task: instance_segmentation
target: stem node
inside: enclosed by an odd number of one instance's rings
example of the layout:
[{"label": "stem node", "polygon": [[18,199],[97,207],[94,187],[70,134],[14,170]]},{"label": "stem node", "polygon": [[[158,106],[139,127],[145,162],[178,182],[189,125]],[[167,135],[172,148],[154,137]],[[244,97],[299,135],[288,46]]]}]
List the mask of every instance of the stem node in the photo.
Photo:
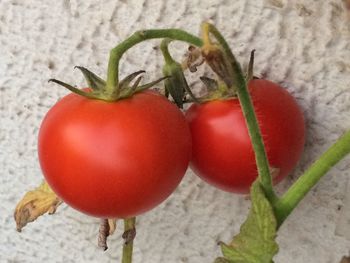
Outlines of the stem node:
[{"label": "stem node", "polygon": [[122,259],[122,263],[132,263],[133,245],[133,241],[136,235],[136,230],[135,226],[136,218],[134,217],[129,219],[124,219],[124,232],[122,236],[124,240],[123,251]]}]

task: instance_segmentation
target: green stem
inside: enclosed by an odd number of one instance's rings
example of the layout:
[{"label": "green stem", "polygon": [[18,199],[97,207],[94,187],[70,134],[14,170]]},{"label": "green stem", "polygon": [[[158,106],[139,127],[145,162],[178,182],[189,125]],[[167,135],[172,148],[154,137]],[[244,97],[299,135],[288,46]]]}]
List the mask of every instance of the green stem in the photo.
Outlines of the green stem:
[{"label": "green stem", "polygon": [[199,38],[182,30],[178,29],[155,29],[149,30],[138,31],[122,42],[110,51],[110,55],[107,74],[107,92],[110,94],[114,93],[119,94],[118,86],[119,76],[118,77],[119,66],[119,62],[123,54],[129,49],[135,45],[145,40],[159,38],[170,38],[176,40],[184,41],[196,46],[202,46],[202,40]]},{"label": "green stem", "polygon": [[176,62],[172,57],[169,51],[169,45],[172,39],[166,38],[161,41],[160,48],[165,61],[165,64],[163,68],[163,74],[171,78],[165,81],[165,87],[170,94],[173,98],[181,109],[183,105],[184,90],[188,94],[195,103],[199,103],[199,100],[195,97],[187,83],[186,79],[183,72],[183,69],[180,63]]},{"label": "green stem", "polygon": [[234,84],[236,85],[237,93],[247,125],[254,151],[258,170],[259,178],[267,197],[273,205],[278,199],[273,189],[269,167],[269,163],[267,158],[265,149],[256,116],[253,105],[241,67],[232,53],[231,49],[222,35],[212,24],[203,24],[203,31],[208,30],[212,34],[213,34],[221,46],[230,64],[229,71],[230,69],[230,74],[234,80]]},{"label": "green stem", "polygon": [[136,218],[134,217],[129,219],[124,219],[124,232],[123,236],[125,240],[123,247],[122,263],[132,263],[133,245],[133,240],[135,236],[135,224]]},{"label": "green stem", "polygon": [[254,56],[255,50],[252,50],[251,53],[249,63],[247,75],[246,80],[247,83],[249,83],[249,81],[253,79],[254,75]]},{"label": "green stem", "polygon": [[348,131],[334,144],[316,161],[313,164],[288,190],[279,200],[275,205],[275,211],[277,219],[280,226],[288,216],[311,189],[332,167],[348,154],[350,153],[350,131]]},{"label": "green stem", "polygon": [[163,56],[166,63],[167,64],[169,64],[176,63],[170,54],[168,47],[172,39],[166,38],[161,41],[160,48],[161,51]]}]

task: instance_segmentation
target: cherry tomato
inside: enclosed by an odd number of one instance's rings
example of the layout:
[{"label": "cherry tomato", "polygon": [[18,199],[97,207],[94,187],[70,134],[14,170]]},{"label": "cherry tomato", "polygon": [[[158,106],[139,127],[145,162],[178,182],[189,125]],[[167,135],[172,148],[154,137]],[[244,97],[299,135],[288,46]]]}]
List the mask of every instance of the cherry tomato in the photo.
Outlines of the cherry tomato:
[{"label": "cherry tomato", "polygon": [[74,94],[67,95],[51,108],[43,121],[40,129],[38,149],[40,165],[47,181],[56,194],[66,203],[76,209],[89,215],[105,218],[124,218],[137,215],[153,208],[167,198],[174,190],[181,180],[188,166],[191,154],[191,136],[186,120],[181,111],[164,97],[154,92],[148,91],[135,94],[130,98],[115,102],[87,99],[81,96]]},{"label": "cherry tomato", "polygon": [[[237,97],[227,100],[216,100],[201,104],[193,104],[186,113],[186,117],[189,123],[192,135],[192,154],[191,167],[197,175],[209,183],[226,191],[240,193],[247,193],[252,183],[258,176],[254,153],[241,107]],[[296,165],[303,151],[305,136],[305,127],[303,114],[296,101],[287,91],[276,84],[266,80],[258,79],[250,81],[249,88],[271,168],[274,182],[277,183],[287,176]]]}]

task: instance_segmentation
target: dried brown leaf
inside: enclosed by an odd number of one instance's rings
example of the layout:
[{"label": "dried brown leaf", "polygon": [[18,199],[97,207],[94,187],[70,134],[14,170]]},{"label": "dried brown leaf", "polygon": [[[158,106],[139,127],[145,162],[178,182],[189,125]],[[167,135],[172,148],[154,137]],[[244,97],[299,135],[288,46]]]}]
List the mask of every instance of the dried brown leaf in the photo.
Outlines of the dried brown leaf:
[{"label": "dried brown leaf", "polygon": [[350,11],[350,0],[343,0],[343,1],[345,5],[346,9]]},{"label": "dried brown leaf", "polygon": [[51,189],[44,180],[41,185],[35,189],[26,193],[22,199],[17,205],[15,210],[14,217],[15,218],[17,231],[21,232],[24,226],[31,222],[35,221],[38,217],[46,213],[51,214],[55,213],[56,209],[62,202]]},{"label": "dried brown leaf", "polygon": [[201,54],[201,50],[200,49],[193,46],[188,47],[188,51],[185,56],[185,60],[182,62],[182,66],[183,70],[188,69],[191,71],[189,72],[195,72],[197,71],[197,67],[201,66],[205,61],[202,56]]},{"label": "dried brown leaf", "polygon": [[102,248],[104,250],[108,250],[107,241],[108,236],[112,235],[114,232],[116,228],[116,219],[101,219],[99,231],[98,240],[98,246]]},{"label": "dried brown leaf", "polygon": [[277,8],[282,8],[284,7],[284,3],[280,0],[267,0],[268,3],[273,6]]},{"label": "dried brown leaf", "polygon": [[118,220],[114,219],[108,219],[109,229],[109,235],[111,235],[115,232],[116,228],[116,221]]},{"label": "dried brown leaf", "polygon": [[344,256],[340,262],[341,263],[350,263],[350,257],[346,257]]}]

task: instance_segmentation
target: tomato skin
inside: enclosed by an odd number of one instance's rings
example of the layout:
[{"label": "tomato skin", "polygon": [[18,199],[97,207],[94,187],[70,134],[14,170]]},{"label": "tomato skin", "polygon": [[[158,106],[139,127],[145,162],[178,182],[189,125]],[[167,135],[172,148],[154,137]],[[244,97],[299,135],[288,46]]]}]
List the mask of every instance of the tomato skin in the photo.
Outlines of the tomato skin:
[{"label": "tomato skin", "polygon": [[99,100],[91,100],[75,94],[69,94],[59,101],[50,109],[42,123],[39,134],[38,151],[40,164],[45,178],[50,186],[61,199],[69,205],[86,214],[103,218],[125,218],[137,215],[153,208],[167,198],[174,190],[180,182],[188,166],[191,154],[191,135],[184,116],[177,108],[164,97],[154,92],[149,91],[136,94],[130,98],[121,100],[117,102],[106,102]]},{"label": "tomato skin", "polygon": [[[186,113],[186,117],[190,126],[192,137],[192,158],[190,166],[196,174],[209,183],[223,190],[238,193],[248,193],[250,186],[258,175],[252,146],[243,114],[238,99],[234,98],[229,100],[221,100],[213,101],[202,104],[193,104]],[[290,173],[297,163],[303,151],[305,139],[305,126],[303,114],[296,101],[287,91],[276,84],[267,80],[257,79],[249,82],[249,88],[268,157],[270,166],[279,169],[274,178],[274,183],[278,183]]]}]

